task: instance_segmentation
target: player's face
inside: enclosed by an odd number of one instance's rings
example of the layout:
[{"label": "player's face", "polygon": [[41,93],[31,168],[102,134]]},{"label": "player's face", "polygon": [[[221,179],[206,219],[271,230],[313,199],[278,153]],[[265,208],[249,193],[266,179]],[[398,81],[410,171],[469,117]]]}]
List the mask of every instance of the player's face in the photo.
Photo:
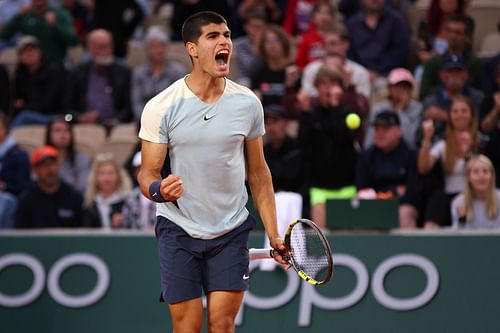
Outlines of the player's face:
[{"label": "player's face", "polygon": [[475,161],[471,167],[469,174],[469,180],[474,190],[479,192],[485,191],[489,189],[492,179],[492,174],[490,168],[484,163],[480,161]]},{"label": "player's face", "polygon": [[214,77],[226,77],[229,73],[229,65],[232,52],[232,47],[231,34],[226,24],[216,24],[212,23],[202,27],[202,31],[197,44],[192,43],[188,43],[189,53],[194,59],[195,64],[198,63],[202,70]]}]

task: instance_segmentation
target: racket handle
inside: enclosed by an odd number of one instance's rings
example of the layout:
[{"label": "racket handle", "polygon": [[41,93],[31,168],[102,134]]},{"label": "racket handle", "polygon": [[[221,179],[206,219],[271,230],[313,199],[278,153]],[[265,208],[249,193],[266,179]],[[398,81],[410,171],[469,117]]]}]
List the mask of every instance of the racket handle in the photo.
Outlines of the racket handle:
[{"label": "racket handle", "polygon": [[253,248],[249,249],[249,254],[250,260],[263,259],[269,259],[273,258],[273,255],[274,249],[270,248],[266,249],[258,249]]}]

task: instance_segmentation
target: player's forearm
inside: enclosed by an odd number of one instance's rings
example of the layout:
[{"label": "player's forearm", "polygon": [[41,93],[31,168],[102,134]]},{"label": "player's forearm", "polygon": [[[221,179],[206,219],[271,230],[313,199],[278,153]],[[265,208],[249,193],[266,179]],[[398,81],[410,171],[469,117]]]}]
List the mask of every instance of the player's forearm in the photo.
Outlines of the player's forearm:
[{"label": "player's forearm", "polygon": [[266,165],[265,170],[252,174],[248,174],[248,180],[252,194],[253,200],[262,220],[267,234],[270,239],[280,237],[277,227],[276,218],[276,210],[274,193],[270,171]]},{"label": "player's forearm", "polygon": [[160,181],[161,180],[161,176],[160,172],[153,172],[149,170],[144,170],[142,167],[137,176],[137,178],[142,194],[151,200],[150,192],[149,189],[151,184],[156,181]]}]

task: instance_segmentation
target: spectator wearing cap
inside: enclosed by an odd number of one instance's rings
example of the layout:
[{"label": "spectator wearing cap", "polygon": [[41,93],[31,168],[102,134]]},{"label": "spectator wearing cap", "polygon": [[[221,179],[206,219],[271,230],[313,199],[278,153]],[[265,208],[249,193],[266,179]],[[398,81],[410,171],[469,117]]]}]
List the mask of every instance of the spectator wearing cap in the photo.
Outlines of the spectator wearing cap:
[{"label": "spectator wearing cap", "polygon": [[358,152],[355,131],[348,128],[345,120],[347,115],[354,112],[350,106],[342,102],[344,90],[340,73],[332,68],[322,66],[315,77],[315,86],[318,92],[318,103],[307,108],[307,102],[302,102],[305,111],[300,119],[299,141],[303,155],[306,182],[309,189],[312,219],[321,227],[326,227],[326,199],[342,199],[351,198],[356,195],[356,189],[354,185],[355,177],[355,169]]},{"label": "spectator wearing cap", "polygon": [[419,98],[422,102],[428,96],[434,93],[439,89],[441,78],[441,71],[444,63],[452,54],[462,58],[468,73],[467,82],[473,87],[477,89],[481,89],[481,81],[482,61],[472,53],[470,48],[472,32],[472,27],[470,23],[470,18],[466,16],[457,14],[449,17],[445,24],[445,36],[448,46],[447,52],[442,55],[435,55],[424,63],[422,78],[420,85]]},{"label": "spectator wearing cap", "polygon": [[143,109],[147,101],[166,88],[175,81],[187,74],[187,69],[179,62],[167,58],[168,39],[167,35],[160,26],[153,26],[149,28],[145,38],[148,62],[136,68],[133,73],[132,80],[132,104],[135,121],[139,123]]},{"label": "spectator wearing cap", "polygon": [[[277,221],[279,234],[284,234],[287,226],[292,220],[305,216],[303,213],[303,197],[307,197],[307,192],[304,185],[303,160],[301,150],[297,140],[287,135],[288,117],[287,113],[281,105],[269,105],[264,107],[264,118],[266,134],[265,136],[264,155],[272,175],[275,194]],[[262,261],[260,268],[266,270],[270,270],[275,267],[275,263],[271,261]],[[269,243],[266,236],[265,238],[264,247],[268,247]],[[307,203],[304,208],[308,208]]]},{"label": "spectator wearing cap", "polygon": [[347,20],[347,27],[351,36],[356,36],[351,41],[348,57],[352,60],[358,62],[369,70],[372,82],[381,76],[385,76],[393,69],[399,67],[405,67],[408,60],[408,54],[410,43],[410,30],[402,15],[389,6],[385,6],[384,0],[361,0],[362,10],[351,17]]},{"label": "spectator wearing cap", "polygon": [[[126,195],[124,204],[121,212],[122,224],[124,228],[133,229],[148,230],[152,231],[156,222],[156,204],[143,195],[138,184]],[[137,151],[133,156],[131,165],[133,169],[133,178],[136,179],[141,165],[141,152]]]},{"label": "spectator wearing cap", "polygon": [[12,128],[25,125],[38,124],[48,124],[55,116],[64,114],[63,107],[62,98],[65,88],[66,73],[63,67],[57,64],[47,62],[44,58],[37,39],[32,36],[22,36],[18,42],[17,47],[18,57],[19,61],[15,72],[14,85],[14,97],[13,104],[14,118],[11,125]]},{"label": "spectator wearing cap", "polygon": [[[453,99],[459,96],[465,96],[471,101],[474,111],[474,116],[478,118],[478,111],[484,98],[484,94],[480,91],[472,87],[467,84],[468,72],[465,60],[462,56],[454,54],[448,54],[443,57],[440,73],[441,84],[436,92],[426,97],[423,103],[423,116],[424,120],[430,119],[434,121],[434,136],[433,141],[440,139],[444,133],[446,122],[448,118],[448,113]],[[420,129],[417,136],[421,137]]]},{"label": "spectator wearing cap", "polygon": [[27,189],[30,183],[30,165],[28,156],[16,143],[13,137],[9,133],[9,127],[7,115],[0,112],[0,192],[10,193],[17,198],[20,194],[20,193]]},{"label": "spectator wearing cap", "polygon": [[116,124],[133,121],[130,98],[131,72],[129,68],[113,56],[113,40],[110,32],[102,29],[95,29],[88,34],[87,45],[90,56],[90,60],[79,65],[70,72],[68,90],[65,101],[68,112],[74,114],[78,122],[100,124],[110,128]]},{"label": "spectator wearing cap", "polygon": [[15,16],[9,20],[5,26],[0,32],[0,40],[6,40],[11,38],[18,33],[34,36],[38,39],[42,52],[48,61],[62,65],[64,61],[68,47],[76,45],[78,41],[73,25],[72,19],[68,12],[60,8],[47,5],[49,0],[31,0],[31,5],[25,7]]},{"label": "spectator wearing cap", "polygon": [[58,160],[59,156],[57,150],[51,146],[42,146],[33,151],[31,158],[31,165],[35,178],[35,183],[32,188],[23,193],[19,199],[18,205],[15,216],[15,228],[55,228],[78,227],[82,227],[82,205],[83,199],[80,193],[70,186],[61,180],[59,173],[59,164]]},{"label": "spectator wearing cap", "polygon": [[[416,135],[422,119],[422,104],[414,99],[413,95],[415,84],[414,78],[410,71],[404,68],[396,68],[390,72],[387,79],[388,89],[388,95],[387,99],[375,104],[370,111],[370,122],[372,122],[379,113],[385,110],[391,110],[398,114],[401,122],[402,135],[406,143],[411,146],[416,147]],[[372,126],[367,129],[364,144],[365,149],[374,143],[374,127]]]},{"label": "spectator wearing cap", "polygon": [[415,228],[417,224],[417,210],[414,204],[414,195],[412,192],[415,187],[417,176],[416,164],[417,150],[409,145],[407,143],[403,137],[399,114],[391,110],[381,110],[376,115],[371,123],[371,127],[373,127],[374,141],[367,149],[360,154],[356,168],[356,186],[358,191],[363,191],[369,189],[379,193],[388,193],[399,199],[399,220],[401,228]]}]

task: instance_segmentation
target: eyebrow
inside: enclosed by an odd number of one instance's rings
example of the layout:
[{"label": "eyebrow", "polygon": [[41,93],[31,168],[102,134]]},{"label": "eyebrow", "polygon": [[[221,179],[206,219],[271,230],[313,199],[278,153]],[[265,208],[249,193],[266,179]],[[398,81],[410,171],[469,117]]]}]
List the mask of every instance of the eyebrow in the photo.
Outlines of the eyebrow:
[{"label": "eyebrow", "polygon": [[224,32],[216,31],[210,31],[205,34],[207,38],[208,37],[212,37],[217,36],[222,34],[226,36],[230,36],[231,35],[231,31],[229,30],[225,30]]}]

